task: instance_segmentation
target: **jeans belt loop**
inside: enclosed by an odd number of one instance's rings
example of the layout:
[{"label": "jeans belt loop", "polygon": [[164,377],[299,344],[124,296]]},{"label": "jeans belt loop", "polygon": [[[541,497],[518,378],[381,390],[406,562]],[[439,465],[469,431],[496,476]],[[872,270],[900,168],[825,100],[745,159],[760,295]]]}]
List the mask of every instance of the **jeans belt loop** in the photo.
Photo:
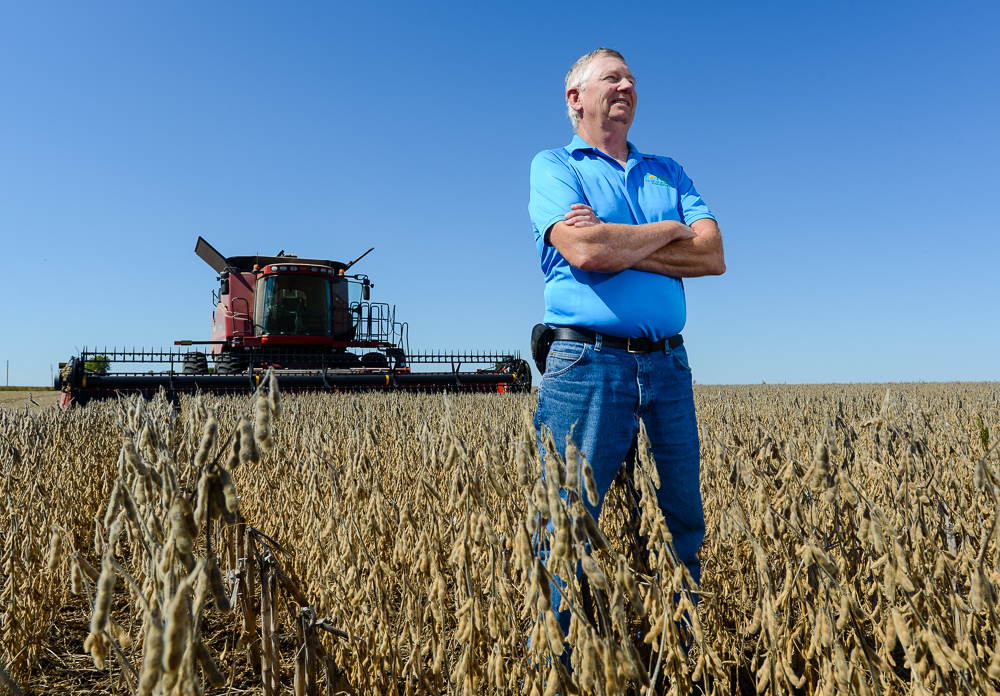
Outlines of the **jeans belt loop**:
[{"label": "jeans belt loop", "polygon": [[600,353],[603,341],[603,336],[599,332],[595,332],[596,336],[595,337],[594,350]]}]

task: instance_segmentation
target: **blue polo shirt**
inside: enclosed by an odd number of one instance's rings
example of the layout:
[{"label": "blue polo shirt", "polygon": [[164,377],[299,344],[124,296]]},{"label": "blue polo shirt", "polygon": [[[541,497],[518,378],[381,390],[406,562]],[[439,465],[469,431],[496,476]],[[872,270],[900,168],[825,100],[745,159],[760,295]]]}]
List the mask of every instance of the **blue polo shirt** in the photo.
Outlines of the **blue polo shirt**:
[{"label": "blue polo shirt", "polygon": [[584,271],[570,265],[546,238],[549,228],[564,218],[574,202],[590,205],[599,219],[607,223],[640,224],[674,219],[688,225],[701,218],[714,218],[681,167],[671,158],[639,153],[630,142],[626,168],[576,135],[568,147],[540,152],[531,163],[529,211],[545,281],[545,314],[543,320],[545,324],[586,327],[605,334],[622,337],[645,337],[655,340],[679,334],[687,320],[684,290],[681,279],[628,269],[617,273]]}]

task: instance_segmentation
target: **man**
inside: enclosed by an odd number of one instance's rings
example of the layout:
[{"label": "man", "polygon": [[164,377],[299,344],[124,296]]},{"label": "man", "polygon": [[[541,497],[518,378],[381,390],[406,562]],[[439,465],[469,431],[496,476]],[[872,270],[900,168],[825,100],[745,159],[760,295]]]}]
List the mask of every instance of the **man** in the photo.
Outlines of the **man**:
[{"label": "man", "polygon": [[670,158],[641,154],[626,138],[637,108],[635,80],[621,53],[601,47],[579,59],[566,77],[566,102],[576,135],[568,147],[540,152],[532,161],[529,210],[545,280],[545,324],[555,328],[539,390],[535,424],[549,426],[559,447],[563,447],[572,425],[574,440],[592,464],[600,502],[589,509],[596,519],[605,495],[637,437],[640,418],[645,424],[661,481],[657,497],[679,555],[697,581],[701,575],[697,554],[705,532],[699,482],[699,446],[690,369],[680,333],[687,318],[682,278],[723,274],[725,267],[721,235],[715,219],[680,166]]}]

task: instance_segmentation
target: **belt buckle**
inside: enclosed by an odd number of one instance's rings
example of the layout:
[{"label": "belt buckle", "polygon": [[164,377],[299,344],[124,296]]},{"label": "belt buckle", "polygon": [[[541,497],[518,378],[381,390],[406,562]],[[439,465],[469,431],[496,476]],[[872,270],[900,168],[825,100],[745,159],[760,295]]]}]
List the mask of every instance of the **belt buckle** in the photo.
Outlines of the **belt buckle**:
[{"label": "belt buckle", "polygon": [[[633,338],[629,337],[626,344],[626,349],[628,353],[636,354],[646,352],[639,349],[633,350],[632,346],[632,342]],[[638,341],[642,339],[636,339]]]}]

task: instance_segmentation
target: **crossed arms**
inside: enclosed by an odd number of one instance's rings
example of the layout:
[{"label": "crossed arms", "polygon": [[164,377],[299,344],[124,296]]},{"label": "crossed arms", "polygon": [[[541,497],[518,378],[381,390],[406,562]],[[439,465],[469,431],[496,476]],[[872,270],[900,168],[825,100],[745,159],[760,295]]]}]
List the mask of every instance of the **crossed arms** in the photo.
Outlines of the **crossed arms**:
[{"label": "crossed arms", "polygon": [[566,222],[556,222],[549,230],[549,241],[571,265],[582,270],[612,273],[632,269],[681,278],[723,274],[726,270],[721,234],[716,221],[710,218],[697,219],[689,226],[669,220],[638,225],[606,223],[597,218],[590,206],[577,203],[565,214]]}]

